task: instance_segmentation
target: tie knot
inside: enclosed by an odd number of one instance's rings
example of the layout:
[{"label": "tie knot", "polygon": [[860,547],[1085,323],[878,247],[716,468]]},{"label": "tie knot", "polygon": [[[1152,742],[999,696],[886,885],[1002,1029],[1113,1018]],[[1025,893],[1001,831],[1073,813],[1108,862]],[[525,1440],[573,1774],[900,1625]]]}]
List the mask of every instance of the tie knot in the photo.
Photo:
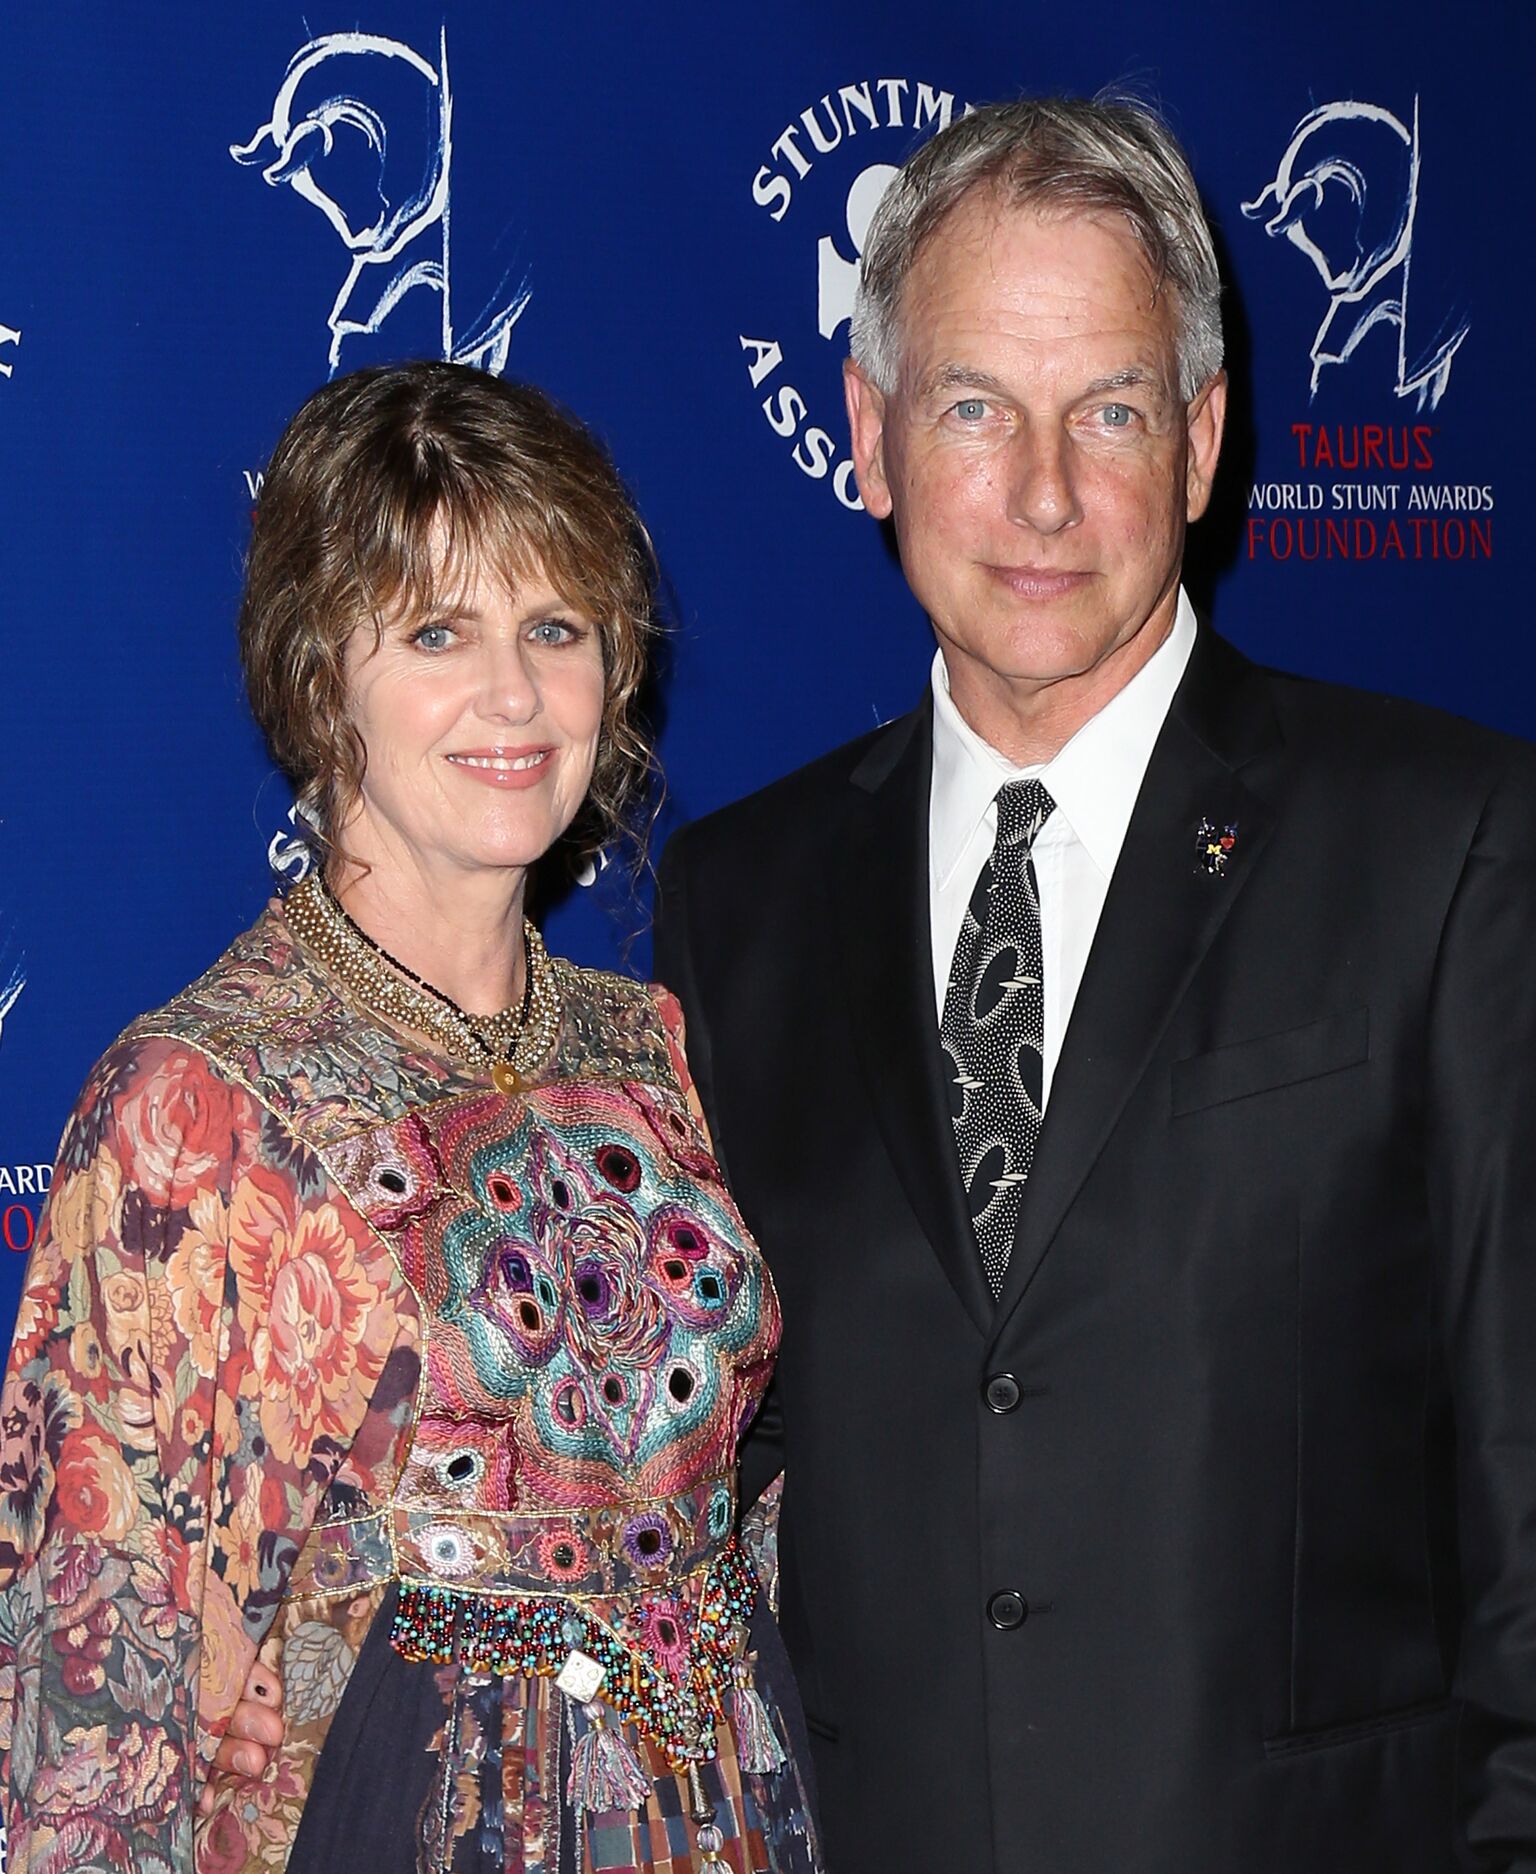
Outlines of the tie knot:
[{"label": "tie knot", "polygon": [[1055,802],[1042,782],[1036,778],[1008,783],[1001,788],[996,796],[997,818],[997,848],[1022,846],[1027,853],[1044,824],[1055,809]]}]

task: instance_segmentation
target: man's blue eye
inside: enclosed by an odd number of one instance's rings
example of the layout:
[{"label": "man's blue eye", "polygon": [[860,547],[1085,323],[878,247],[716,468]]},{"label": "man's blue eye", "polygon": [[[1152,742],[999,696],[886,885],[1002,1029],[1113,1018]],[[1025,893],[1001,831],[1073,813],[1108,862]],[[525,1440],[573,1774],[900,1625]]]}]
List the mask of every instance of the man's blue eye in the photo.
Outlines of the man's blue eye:
[{"label": "man's blue eye", "polygon": [[983,399],[971,398],[960,401],[955,407],[956,414],[965,422],[977,422],[985,416],[987,407]]},{"label": "man's blue eye", "polygon": [[1112,403],[1103,407],[1101,414],[1105,423],[1112,427],[1125,427],[1132,421],[1133,413],[1129,407],[1121,403]]}]

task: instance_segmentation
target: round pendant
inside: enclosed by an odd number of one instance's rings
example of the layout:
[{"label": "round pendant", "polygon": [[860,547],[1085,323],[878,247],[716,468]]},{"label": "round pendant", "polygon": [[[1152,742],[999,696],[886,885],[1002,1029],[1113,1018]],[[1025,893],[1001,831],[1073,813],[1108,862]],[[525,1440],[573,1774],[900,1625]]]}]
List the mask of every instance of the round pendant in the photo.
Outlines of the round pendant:
[{"label": "round pendant", "polygon": [[529,1082],[507,1062],[495,1062],[491,1069],[491,1076],[496,1089],[504,1095],[509,1097],[517,1095],[525,1091]]}]

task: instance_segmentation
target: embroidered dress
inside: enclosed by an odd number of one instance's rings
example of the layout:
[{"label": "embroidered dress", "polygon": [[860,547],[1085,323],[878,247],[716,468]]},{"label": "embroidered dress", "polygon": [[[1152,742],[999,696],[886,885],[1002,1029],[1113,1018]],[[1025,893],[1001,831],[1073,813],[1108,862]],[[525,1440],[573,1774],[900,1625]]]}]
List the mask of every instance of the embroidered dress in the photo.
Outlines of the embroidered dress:
[{"label": "embroidered dress", "polygon": [[[766,1388],[780,1328],[772,1282],[720,1179],[683,1061],[677,1005],[664,993],[556,961],[561,1020],[549,1061],[524,1090],[510,1093],[373,1015],[298,942],[276,905],[196,985],[131,1028],[96,1067],[68,1129],[22,1303],[0,1414],[0,1731],[10,1874],[60,1874],[79,1867],[234,1874],[304,1865],[551,1874],[575,1870],[816,1872],[819,1864],[801,1771],[800,1721],[736,1526],[735,1446]],[[194,1831],[196,1799],[258,1646],[285,1682],[285,1741],[258,1784],[232,1787]]]}]

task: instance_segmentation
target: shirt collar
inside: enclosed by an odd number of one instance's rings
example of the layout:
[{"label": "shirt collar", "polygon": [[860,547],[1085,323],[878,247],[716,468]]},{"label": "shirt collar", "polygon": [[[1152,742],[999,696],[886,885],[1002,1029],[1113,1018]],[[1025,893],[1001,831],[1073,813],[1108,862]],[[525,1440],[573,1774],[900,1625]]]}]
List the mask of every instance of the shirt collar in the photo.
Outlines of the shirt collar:
[{"label": "shirt collar", "polygon": [[1197,627],[1191,604],[1181,587],[1174,623],[1165,641],[1136,675],[1044,765],[1018,768],[977,734],[953,704],[942,650],[935,653],[931,679],[934,699],[933,764],[930,822],[930,869],[935,886],[946,888],[980,824],[989,816],[997,790],[1008,781],[1039,776],[1049,790],[1063,819],[1106,879],[1113,873],[1151,753],[1193,649]]}]

